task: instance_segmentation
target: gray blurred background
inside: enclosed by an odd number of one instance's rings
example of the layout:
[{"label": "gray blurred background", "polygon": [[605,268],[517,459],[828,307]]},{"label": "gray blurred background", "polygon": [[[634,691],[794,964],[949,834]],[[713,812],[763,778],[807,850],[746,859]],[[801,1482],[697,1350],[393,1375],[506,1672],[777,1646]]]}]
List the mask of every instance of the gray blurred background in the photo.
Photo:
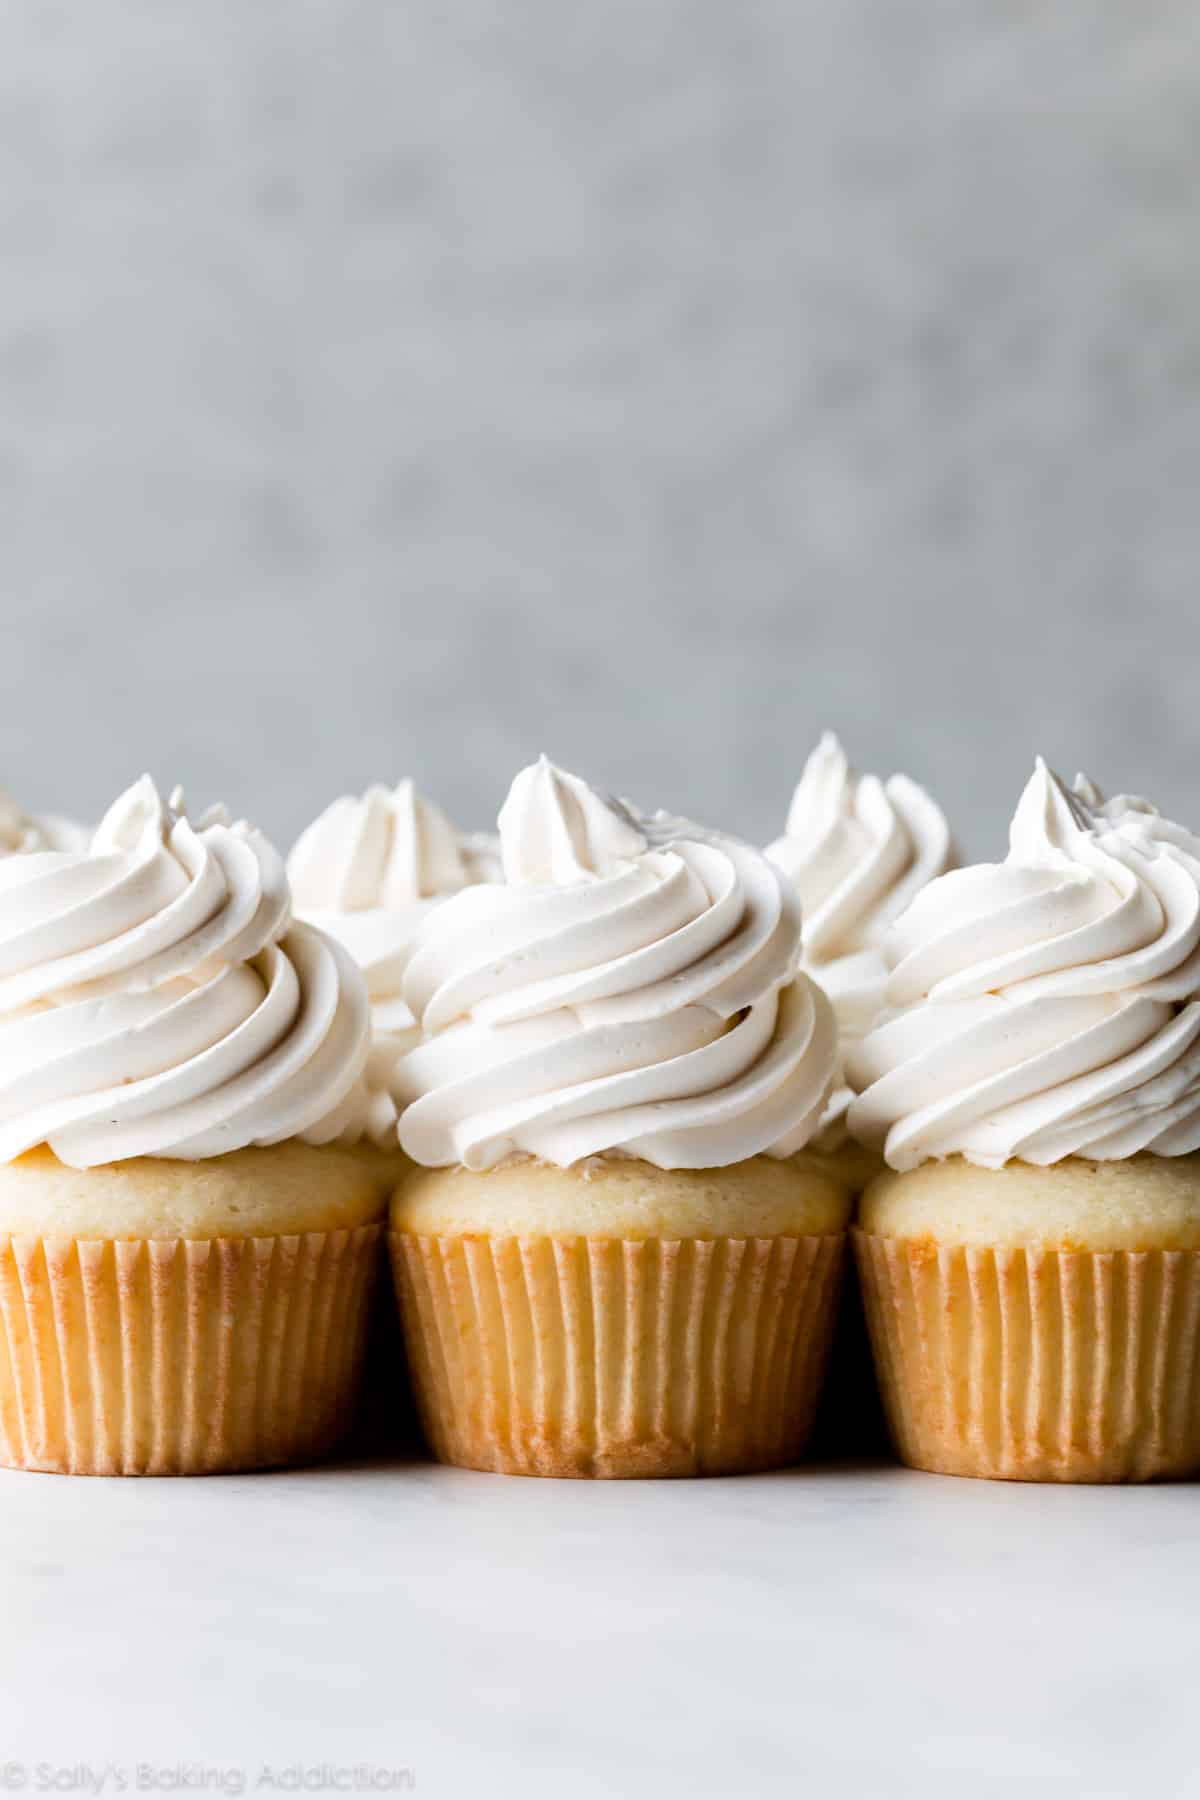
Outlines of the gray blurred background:
[{"label": "gray blurred background", "polygon": [[828,723],[863,766],[911,771],[942,798],[970,851],[995,854],[1034,750],[1200,822],[1200,207],[1200,15],[1191,0],[608,0],[581,8],[555,0],[14,0],[0,8],[0,565],[6,629],[0,777],[25,803],[93,816],[141,767],[250,814],[286,841],[335,792],[411,772],[466,825],[489,819],[514,768],[541,748],[607,786],[763,837],[776,834],[805,752]]}]

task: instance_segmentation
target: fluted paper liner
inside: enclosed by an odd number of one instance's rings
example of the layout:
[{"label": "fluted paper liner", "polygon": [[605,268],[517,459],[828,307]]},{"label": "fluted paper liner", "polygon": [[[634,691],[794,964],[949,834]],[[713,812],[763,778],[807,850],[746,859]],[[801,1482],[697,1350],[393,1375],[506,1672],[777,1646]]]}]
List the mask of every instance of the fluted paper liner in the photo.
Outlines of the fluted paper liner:
[{"label": "fluted paper liner", "polygon": [[244,1239],[103,1241],[0,1237],[0,1462],[11,1467],[79,1474],[186,1474],[248,1469],[310,1459],[329,1449],[349,1422],[361,1366],[370,1293],[378,1261],[379,1225],[348,1230]]},{"label": "fluted paper liner", "polygon": [[1080,1252],[935,1246],[854,1231],[855,1249],[881,1390],[899,1455],[913,1467],[949,1474],[1029,1481],[1117,1482],[1193,1473],[1200,1467],[1200,1251]]},{"label": "fluted paper liner", "polygon": [[441,1461],[514,1475],[644,1477],[728,1473],[781,1466],[797,1459],[809,1429],[830,1340],[844,1245],[842,1236],[633,1241],[513,1236],[428,1236],[393,1232],[390,1244],[412,1376],[426,1435]]}]

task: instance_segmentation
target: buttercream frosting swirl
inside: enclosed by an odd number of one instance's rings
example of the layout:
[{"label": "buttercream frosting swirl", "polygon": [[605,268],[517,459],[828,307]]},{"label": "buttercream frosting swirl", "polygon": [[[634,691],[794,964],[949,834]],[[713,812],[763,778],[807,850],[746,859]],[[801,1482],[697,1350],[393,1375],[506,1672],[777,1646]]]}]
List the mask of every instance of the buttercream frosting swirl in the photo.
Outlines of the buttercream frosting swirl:
[{"label": "buttercream frosting swirl", "polygon": [[[842,1054],[877,1021],[886,1003],[888,967],[884,946],[888,930],[924,886],[954,865],[955,850],[945,815],[926,792],[903,774],[884,779],[853,770],[835,734],[825,731],[806,763],[790,806],[785,832],[765,852],[795,885],[804,912],[803,965],[830,997],[837,1017]],[[854,1092],[841,1078],[829,1100],[823,1141],[829,1148],[844,1135],[843,1118]]]},{"label": "buttercream frosting swirl", "polygon": [[371,1005],[372,1047],[368,1073],[373,1100],[368,1133],[379,1144],[394,1143],[398,1110],[391,1089],[395,1059],[418,1042],[420,1032],[403,994],[403,981],[413,937],[430,911],[448,896],[474,882],[501,879],[499,842],[492,836],[460,833],[442,811],[418,793],[411,779],[404,779],[391,789],[375,783],[361,795],[336,799],[301,835],[288,858],[288,873],[298,915],[332,935],[347,948],[364,973]]},{"label": "buttercream frosting swirl", "polygon": [[0,855],[18,854],[41,850],[75,850],[85,848],[91,835],[87,828],[59,815],[48,814],[35,817],[25,811],[7,790],[0,789]]},{"label": "buttercream frosting swirl", "polygon": [[87,850],[93,835],[93,828],[61,814],[41,814],[36,821],[36,830],[40,841],[31,847],[63,852],[81,852]]},{"label": "buttercream frosting swirl", "polygon": [[889,1016],[850,1051],[849,1076],[861,1092],[848,1114],[851,1130],[900,1170],[955,1152],[986,1167],[1017,1159],[1045,1165],[1074,1154],[1108,1161],[1146,1150],[1174,1156],[1200,1147],[1200,839],[1127,795],[1106,803],[1085,777],[1071,790],[1039,760],[1013,817],[1007,860],[948,873],[920,892],[889,934]]},{"label": "buttercream frosting swirl", "polygon": [[499,819],[506,884],[467,888],[443,904],[420,929],[403,988],[426,1037],[397,1066],[403,1148],[420,1163],[486,1169],[513,1155],[529,1155],[567,1167],[593,1155],[625,1154],[668,1168],[722,1166],[765,1152],[783,1156],[803,1146],[818,1124],[833,1076],[836,1028],[828,1000],[798,969],[801,912],[790,886],[758,850],[662,813],[649,817],[597,793],[544,759],[518,775]]},{"label": "buttercream frosting swirl", "polygon": [[293,921],[283,861],[260,833],[216,808],[192,824],[178,796],[165,805],[151,779],[143,776],[106,813],[86,851],[41,851],[0,859],[0,1161],[47,1143],[63,1162],[82,1167],[145,1155],[195,1159],[299,1136],[315,1144],[360,1134],[366,1115],[367,1002],[363,980],[348,953],[319,932]]}]

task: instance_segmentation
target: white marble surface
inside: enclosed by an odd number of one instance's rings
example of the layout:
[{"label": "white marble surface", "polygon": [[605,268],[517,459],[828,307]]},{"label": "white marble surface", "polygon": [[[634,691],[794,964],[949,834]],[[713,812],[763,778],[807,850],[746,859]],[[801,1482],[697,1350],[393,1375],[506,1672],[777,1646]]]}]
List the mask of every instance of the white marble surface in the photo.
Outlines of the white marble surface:
[{"label": "white marble surface", "polygon": [[35,1792],[40,1766],[116,1765],[135,1787],[139,1762],[167,1770],[241,1767],[253,1793],[265,1766],[369,1764],[415,1772],[417,1794],[570,1796],[1007,1794],[1172,1795],[1194,1791],[1195,1623],[1200,1607],[1195,1488],[1055,1489],[954,1481],[883,1466],[814,1468],[745,1480],[628,1484],[535,1482],[475,1475],[410,1461],[275,1476],[171,1482],[0,1477],[0,1518],[7,1547],[0,1582],[0,1768],[23,1762]]}]

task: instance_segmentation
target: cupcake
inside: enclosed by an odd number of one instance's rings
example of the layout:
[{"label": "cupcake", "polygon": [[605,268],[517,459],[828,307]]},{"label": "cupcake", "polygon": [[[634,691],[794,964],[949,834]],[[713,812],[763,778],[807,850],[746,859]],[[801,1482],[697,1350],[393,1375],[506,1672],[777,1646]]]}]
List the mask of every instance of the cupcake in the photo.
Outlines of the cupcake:
[{"label": "cupcake", "polygon": [[112,806],[85,852],[34,852],[0,860],[0,1463],[27,1469],[82,1473],[185,1473],[257,1467],[308,1458],[332,1446],[351,1415],[384,1209],[380,1183],[347,1148],[361,1132],[367,1109],[368,1004],[362,978],[346,951],[317,931],[293,922],[283,863],[259,833],[215,810],[193,825],[143,778]]},{"label": "cupcake", "polygon": [[415,1163],[392,1199],[390,1242],[417,1399],[430,1442],[441,1459],[479,1469],[558,1476],[681,1476],[773,1467],[795,1459],[805,1438],[826,1355],[851,1196],[842,1182],[796,1159],[819,1124],[835,1072],[836,1022],[823,993],[799,971],[800,911],[789,885],[760,853],[729,837],[610,801],[544,760],[517,776],[499,819],[505,884],[470,887],[445,902],[419,930],[403,992],[425,1036],[397,1065],[402,1146]]},{"label": "cupcake", "polygon": [[405,778],[393,789],[374,784],[360,797],[346,796],[333,801],[299,837],[288,859],[287,870],[297,916],[337,939],[351,954],[365,975],[371,1010],[371,1052],[367,1071],[372,1101],[365,1142],[395,1159],[391,1167],[398,1174],[397,1115],[391,1079],[398,1057],[415,1046],[421,1036],[402,990],[412,939],[435,905],[471,883],[501,880],[498,842],[485,834],[463,834]]},{"label": "cupcake", "polygon": [[924,886],[954,866],[955,850],[946,818],[927,793],[903,774],[883,779],[853,771],[835,734],[826,731],[808,759],[792,799],[784,834],[765,853],[794,884],[804,912],[803,967],[826,992],[836,1012],[840,1048],[839,1075],[813,1148],[820,1154],[841,1156],[848,1171],[862,1183],[879,1165],[850,1140],[844,1118],[854,1094],[844,1075],[849,1050],[878,1021],[886,1002],[888,969],[883,947],[890,927]]},{"label": "cupcake", "polygon": [[1200,840],[1133,798],[1106,802],[1082,777],[1072,792],[1040,762],[1016,809],[1006,861],[947,874],[920,893],[889,935],[891,1013],[850,1052],[850,1128],[890,1166],[864,1193],[855,1244],[880,1378],[899,1453],[912,1465],[941,1472],[1024,1480],[1117,1481],[1186,1474],[1200,1467]]}]

